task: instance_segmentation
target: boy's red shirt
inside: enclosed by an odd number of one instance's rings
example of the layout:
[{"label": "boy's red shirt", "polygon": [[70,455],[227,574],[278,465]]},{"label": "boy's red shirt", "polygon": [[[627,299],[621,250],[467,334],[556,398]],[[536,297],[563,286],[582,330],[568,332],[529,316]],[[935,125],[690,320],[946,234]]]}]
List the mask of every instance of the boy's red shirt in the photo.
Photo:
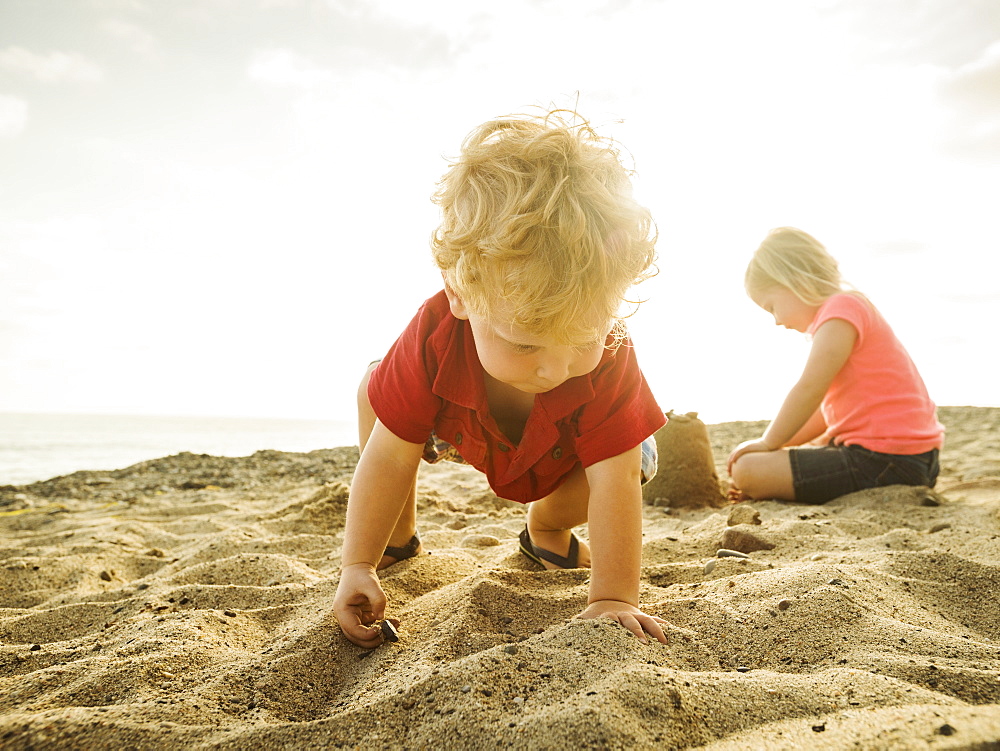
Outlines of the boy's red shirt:
[{"label": "boy's red shirt", "polygon": [[665,424],[665,415],[657,404],[639,368],[631,342],[627,338],[616,351],[606,350],[598,366],[589,374],[570,379],[548,393],[537,394],[520,443],[515,445],[500,431],[489,411],[482,368],[468,322],[453,317],[444,290],[426,301],[370,377],[367,394],[378,419],[401,440],[423,444],[432,432],[455,447],[467,462],[484,473],[497,496],[522,503],[540,499],[555,490],[579,462],[584,468],[633,448]]}]

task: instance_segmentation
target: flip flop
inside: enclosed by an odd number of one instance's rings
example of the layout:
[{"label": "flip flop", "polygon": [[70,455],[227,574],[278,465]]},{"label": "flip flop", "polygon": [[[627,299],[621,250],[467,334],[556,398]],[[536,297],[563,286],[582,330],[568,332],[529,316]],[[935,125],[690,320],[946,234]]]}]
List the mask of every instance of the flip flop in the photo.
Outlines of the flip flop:
[{"label": "flip flop", "polygon": [[543,559],[563,569],[572,569],[579,568],[578,560],[579,542],[575,535],[571,534],[571,540],[568,555],[564,557],[534,545],[531,540],[527,527],[519,534],[520,552],[533,561],[544,567]]},{"label": "flip flop", "polygon": [[396,559],[396,563],[406,559],[414,557],[417,553],[420,543],[419,537],[415,534],[405,546],[397,547],[387,546],[384,551],[384,555],[389,556]]}]

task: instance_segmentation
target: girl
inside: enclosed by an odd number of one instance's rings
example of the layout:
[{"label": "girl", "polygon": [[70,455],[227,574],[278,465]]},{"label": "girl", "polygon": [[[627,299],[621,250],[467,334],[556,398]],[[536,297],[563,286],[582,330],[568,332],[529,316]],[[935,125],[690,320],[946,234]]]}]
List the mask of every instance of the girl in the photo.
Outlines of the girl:
[{"label": "girl", "polygon": [[790,500],[819,504],[857,490],[893,484],[934,486],[939,470],[938,455],[943,439],[943,428],[936,418],[936,409],[914,364],[882,316],[862,293],[845,291],[837,263],[817,240],[801,230],[785,227],[772,230],[755,253],[745,275],[745,288],[752,301],[773,316],[777,325],[812,335],[812,346],[803,372],[762,437],[737,445],[727,460],[737,498]]}]

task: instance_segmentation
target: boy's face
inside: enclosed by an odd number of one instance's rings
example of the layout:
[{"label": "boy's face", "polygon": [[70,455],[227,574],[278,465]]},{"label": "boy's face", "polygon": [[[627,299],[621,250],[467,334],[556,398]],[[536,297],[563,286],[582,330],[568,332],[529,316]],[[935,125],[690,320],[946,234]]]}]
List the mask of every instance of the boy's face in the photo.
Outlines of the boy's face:
[{"label": "boy's face", "polygon": [[587,374],[596,368],[603,356],[605,337],[580,347],[557,343],[553,337],[531,335],[513,326],[501,323],[490,323],[483,317],[468,310],[454,292],[446,287],[453,314],[458,318],[469,321],[480,361],[485,371],[496,380],[530,394],[544,393],[555,388],[571,378]]}]

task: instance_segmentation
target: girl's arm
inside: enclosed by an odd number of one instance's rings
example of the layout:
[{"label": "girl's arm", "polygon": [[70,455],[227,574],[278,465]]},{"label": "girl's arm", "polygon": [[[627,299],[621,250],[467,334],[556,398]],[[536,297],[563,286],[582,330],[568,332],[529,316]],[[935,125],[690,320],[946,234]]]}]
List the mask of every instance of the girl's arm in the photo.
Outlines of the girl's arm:
[{"label": "girl's arm", "polygon": [[591,550],[591,578],[587,608],[578,616],[584,618],[608,617],[621,623],[645,643],[647,632],[661,642],[667,643],[660,624],[667,623],[660,618],[645,614],[638,608],[642,539],[641,446],[630,450],[592,465],[585,470],[590,490],[588,514],[589,542]]},{"label": "girl's arm", "polygon": [[825,433],[827,427],[820,408],[817,409],[805,424],[784,446],[801,446],[810,443]]},{"label": "girl's arm", "polygon": [[785,399],[777,415],[759,439],[743,443],[732,452],[727,463],[731,473],[733,463],[745,453],[778,450],[805,432],[805,428],[809,426],[834,378],[850,357],[857,338],[857,331],[852,324],[843,319],[833,318],[823,323],[815,333],[807,362],[802,374]]},{"label": "girl's arm", "polygon": [[815,333],[812,346],[803,373],[786,398],[778,414],[762,436],[762,440],[772,451],[787,444],[807,423],[819,407],[834,378],[849,358],[857,338],[857,331],[852,324],[843,319],[833,318],[823,323]]}]

